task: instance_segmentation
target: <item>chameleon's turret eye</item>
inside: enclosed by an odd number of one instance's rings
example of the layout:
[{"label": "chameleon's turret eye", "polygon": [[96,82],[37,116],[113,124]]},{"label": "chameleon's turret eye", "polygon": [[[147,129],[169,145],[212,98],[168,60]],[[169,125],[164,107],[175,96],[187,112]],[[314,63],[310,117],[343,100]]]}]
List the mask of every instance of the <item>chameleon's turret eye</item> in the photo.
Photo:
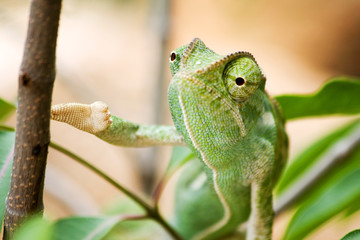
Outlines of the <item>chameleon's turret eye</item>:
[{"label": "chameleon's turret eye", "polygon": [[227,64],[223,73],[223,79],[226,86],[227,90],[232,98],[237,101],[243,101],[249,98],[256,90],[259,86],[263,80],[263,76],[260,69],[254,60],[247,57],[243,57],[232,61]]},{"label": "chameleon's turret eye", "polygon": [[170,56],[170,59],[172,62],[175,61],[176,57],[176,53],[174,52],[172,52]]}]

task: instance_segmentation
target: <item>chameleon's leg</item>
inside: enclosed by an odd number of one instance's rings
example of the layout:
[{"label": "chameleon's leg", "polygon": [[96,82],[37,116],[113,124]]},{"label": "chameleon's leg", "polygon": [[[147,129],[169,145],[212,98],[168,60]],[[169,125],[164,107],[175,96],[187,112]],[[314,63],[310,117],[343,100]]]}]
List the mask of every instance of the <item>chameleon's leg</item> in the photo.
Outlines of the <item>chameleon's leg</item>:
[{"label": "chameleon's leg", "polygon": [[247,235],[246,240],[270,240],[272,233],[272,227],[273,219],[274,215],[272,205],[272,195],[271,186],[265,186],[270,184],[251,183],[251,213],[248,224],[247,229]]},{"label": "chameleon's leg", "polygon": [[102,102],[95,102],[92,104],[71,103],[55,105],[51,107],[51,119],[67,123],[79,129],[95,135],[103,140],[116,145],[134,147],[143,147],[157,145],[183,145],[184,141],[182,135],[178,133],[173,126],[142,125],[132,123],[115,116],[110,113],[106,104]]}]

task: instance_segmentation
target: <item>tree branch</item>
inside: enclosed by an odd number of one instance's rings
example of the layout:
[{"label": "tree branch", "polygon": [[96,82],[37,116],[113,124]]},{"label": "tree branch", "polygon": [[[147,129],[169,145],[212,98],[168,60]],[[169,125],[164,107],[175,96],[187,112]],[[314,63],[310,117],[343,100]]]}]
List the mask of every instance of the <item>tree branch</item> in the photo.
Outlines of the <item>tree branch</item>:
[{"label": "tree branch", "polygon": [[25,218],[32,214],[41,214],[43,207],[43,190],[45,169],[50,137],[49,131],[51,98],[55,74],[55,60],[56,44],[60,13],[61,9],[61,0],[33,0],[31,5],[27,36],[21,68],[19,76],[18,95],[18,111],[16,128],[15,149],[11,182],[6,204],[4,239],[10,239],[13,232]]}]

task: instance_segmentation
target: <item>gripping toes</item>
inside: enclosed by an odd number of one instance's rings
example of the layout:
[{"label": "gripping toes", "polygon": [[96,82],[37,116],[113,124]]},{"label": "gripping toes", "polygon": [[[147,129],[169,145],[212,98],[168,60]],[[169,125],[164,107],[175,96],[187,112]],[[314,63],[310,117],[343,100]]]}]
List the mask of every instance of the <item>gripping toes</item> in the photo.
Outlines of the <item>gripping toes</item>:
[{"label": "gripping toes", "polygon": [[108,105],[102,102],[98,101],[91,104],[91,112],[90,121],[91,121],[90,125],[92,125],[93,129],[93,133],[96,133],[104,130],[112,123],[110,110],[109,112],[108,107]]},{"label": "gripping toes", "polygon": [[73,126],[79,129],[93,134],[104,130],[112,123],[110,111],[108,109],[108,105],[102,102],[95,102],[91,104],[70,103],[54,105],[51,109],[51,119],[58,121],[64,122]]}]

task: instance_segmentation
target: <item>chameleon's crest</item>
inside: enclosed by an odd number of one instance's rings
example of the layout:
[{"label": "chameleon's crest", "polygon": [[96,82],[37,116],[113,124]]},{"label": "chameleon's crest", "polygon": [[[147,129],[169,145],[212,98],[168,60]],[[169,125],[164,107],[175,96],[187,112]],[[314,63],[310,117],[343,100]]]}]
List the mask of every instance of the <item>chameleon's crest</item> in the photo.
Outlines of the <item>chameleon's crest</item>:
[{"label": "chameleon's crest", "polygon": [[217,54],[210,49],[206,47],[206,46],[200,39],[196,38],[195,37],[191,43],[187,45],[187,47],[184,51],[181,59],[180,68],[187,72],[196,72],[196,70],[200,69],[222,58],[222,56]]},{"label": "chameleon's crest", "polygon": [[[208,66],[207,66],[196,71],[197,74],[199,74],[207,72],[220,67],[220,66],[224,66],[230,62],[239,58],[245,57],[250,59],[255,62],[258,67],[259,67],[253,55],[248,52],[243,51],[240,51],[233,53],[226,56],[221,59],[216,61]],[[265,82],[265,78],[266,80],[265,74],[261,71],[262,78],[263,78]]]},{"label": "chameleon's crest", "polygon": [[204,46],[204,43],[198,38],[194,38],[189,44],[185,51],[184,50],[183,56],[181,60],[181,64],[184,65],[186,64],[186,62],[193,51],[199,44],[203,44]]}]

